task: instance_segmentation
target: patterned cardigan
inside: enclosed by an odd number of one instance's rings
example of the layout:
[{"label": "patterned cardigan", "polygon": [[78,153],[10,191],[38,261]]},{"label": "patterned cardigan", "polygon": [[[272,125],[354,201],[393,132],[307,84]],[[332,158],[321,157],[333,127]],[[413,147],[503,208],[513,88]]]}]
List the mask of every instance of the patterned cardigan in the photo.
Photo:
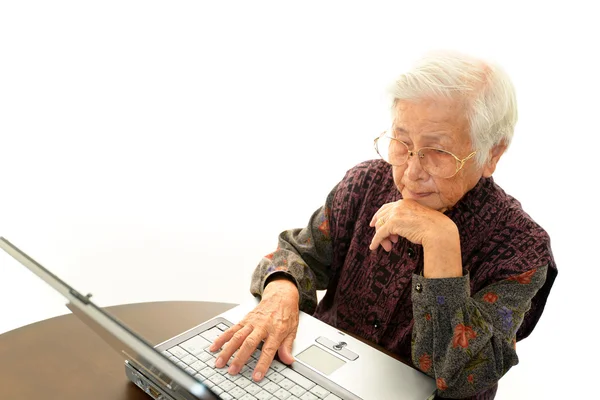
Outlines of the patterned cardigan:
[{"label": "patterned cardigan", "polygon": [[[300,292],[300,308],[332,326],[350,332],[386,348],[436,380],[438,397],[473,399],[494,399],[498,381],[518,360],[515,343],[530,334],[541,315],[557,273],[547,233],[524,212],[519,202],[507,194],[490,178],[482,178],[446,215],[455,222],[459,230],[464,276],[455,278],[429,279],[423,277],[423,248],[401,237],[389,253],[380,248],[372,252],[368,247],[375,231],[368,223],[382,205],[402,198],[393,181],[391,167],[381,160],[372,160],[360,164],[348,171],[345,177],[329,194],[324,205],[313,214],[306,228],[285,231],[280,234],[277,249],[263,258],[253,273],[250,292],[259,297],[268,278],[275,274],[284,275],[297,284]],[[317,304],[316,290],[326,290],[324,298]]]}]

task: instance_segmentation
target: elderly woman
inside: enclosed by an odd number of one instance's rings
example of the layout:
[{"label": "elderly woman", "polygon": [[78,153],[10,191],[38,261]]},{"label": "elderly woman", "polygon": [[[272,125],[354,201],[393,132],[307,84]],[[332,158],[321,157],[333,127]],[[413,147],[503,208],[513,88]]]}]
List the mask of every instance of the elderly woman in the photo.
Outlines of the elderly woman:
[{"label": "elderly woman", "polygon": [[[262,298],[257,308],[213,343],[213,351],[224,346],[215,364],[220,368],[239,350],[230,363],[229,373],[237,374],[258,344],[265,341],[253,378],[261,381],[276,353],[283,362],[292,363],[291,347],[297,330],[299,308],[327,323],[377,344],[413,363],[415,367],[436,379],[438,397],[486,399],[494,398],[498,381],[518,360],[515,343],[531,333],[541,315],[557,273],[548,235],[521,207],[520,203],[501,189],[491,178],[498,162],[510,143],[517,118],[515,91],[507,75],[497,66],[459,54],[433,54],[420,61],[411,71],[400,76],[393,87],[393,120],[391,128],[374,140],[381,159],[364,162],[352,168],[327,196],[325,204],[312,215],[306,228],[282,232],[277,250],[263,258],[252,276],[251,291]],[[317,304],[316,290],[327,290],[323,300]]]}]

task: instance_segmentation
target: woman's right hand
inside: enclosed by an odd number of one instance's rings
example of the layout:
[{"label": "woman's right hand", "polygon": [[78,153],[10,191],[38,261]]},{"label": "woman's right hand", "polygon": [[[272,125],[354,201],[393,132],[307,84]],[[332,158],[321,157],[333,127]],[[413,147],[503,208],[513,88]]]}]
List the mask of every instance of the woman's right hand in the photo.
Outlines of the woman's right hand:
[{"label": "woman's right hand", "polygon": [[210,347],[211,351],[223,350],[218,354],[215,365],[218,369],[224,367],[234,353],[237,352],[229,367],[228,372],[232,375],[238,374],[263,339],[262,353],[254,370],[253,379],[258,382],[264,377],[277,352],[280,360],[286,364],[291,364],[294,360],[291,352],[293,342],[296,336],[299,319],[299,292],[294,283],[284,278],[276,278],[265,287],[260,303],[244,319],[221,334]]}]

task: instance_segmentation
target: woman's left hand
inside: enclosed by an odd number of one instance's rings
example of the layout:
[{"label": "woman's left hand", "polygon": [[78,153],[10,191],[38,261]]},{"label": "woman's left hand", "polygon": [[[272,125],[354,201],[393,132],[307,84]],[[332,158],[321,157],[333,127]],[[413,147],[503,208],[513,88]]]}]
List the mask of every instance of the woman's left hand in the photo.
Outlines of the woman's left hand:
[{"label": "woman's left hand", "polygon": [[403,199],[395,202],[384,204],[375,214],[370,222],[370,226],[375,227],[376,231],[369,248],[374,251],[380,244],[387,252],[391,251],[392,245],[398,241],[399,235],[416,244],[425,245],[433,241],[450,233],[457,232],[457,228],[453,221],[441,212],[432,209],[422,205],[415,201],[410,199]]}]

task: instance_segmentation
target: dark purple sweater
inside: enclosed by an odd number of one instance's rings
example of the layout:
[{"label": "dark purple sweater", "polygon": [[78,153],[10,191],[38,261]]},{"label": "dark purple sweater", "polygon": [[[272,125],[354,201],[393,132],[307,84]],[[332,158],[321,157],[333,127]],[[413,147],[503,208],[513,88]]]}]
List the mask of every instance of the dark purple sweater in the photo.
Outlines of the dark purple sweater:
[{"label": "dark purple sweater", "polygon": [[[438,397],[481,399],[494,399],[498,380],[518,361],[515,342],[528,336],[538,321],[557,273],[547,233],[522,210],[519,202],[507,194],[489,178],[483,178],[446,214],[459,228],[464,276],[457,278],[429,279],[423,278],[423,248],[401,237],[389,253],[380,248],[374,252],[368,248],[375,231],[369,225],[371,218],[382,205],[403,198],[393,183],[391,167],[381,160],[372,160],[355,166],[330,193],[324,206],[314,213],[306,228],[286,231],[280,235],[278,249],[264,258],[254,272],[251,287],[252,294],[260,295],[268,277],[275,273],[285,274],[296,283],[300,291],[300,308],[327,323],[357,335],[386,348],[437,380]],[[321,302],[316,304],[316,290],[328,290]]]}]

